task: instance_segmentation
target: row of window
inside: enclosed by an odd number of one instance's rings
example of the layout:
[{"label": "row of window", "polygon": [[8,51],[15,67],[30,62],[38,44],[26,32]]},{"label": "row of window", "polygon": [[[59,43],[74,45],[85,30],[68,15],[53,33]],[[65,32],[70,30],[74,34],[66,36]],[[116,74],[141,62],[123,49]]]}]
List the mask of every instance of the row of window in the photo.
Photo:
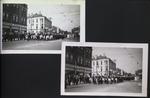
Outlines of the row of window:
[{"label": "row of window", "polygon": [[[11,17],[12,20],[10,21],[15,22],[19,22],[19,16],[15,15],[10,15],[7,13],[3,13],[3,19],[7,20],[10,19],[9,17]],[[22,17],[21,16],[20,21],[21,23],[25,23],[26,22],[26,18]]]},{"label": "row of window", "polygon": [[93,65],[108,65],[108,61],[106,60],[103,61],[103,60],[99,61],[93,61]]},{"label": "row of window", "polygon": [[4,13],[3,11],[3,19],[8,19],[9,15],[8,13]]},{"label": "row of window", "polygon": [[[38,24],[36,24],[36,29],[38,29]],[[41,29],[43,29],[43,24],[41,24]]]},{"label": "row of window", "polygon": [[[34,24],[32,24],[27,26],[30,28],[34,27]],[[44,27],[42,23],[40,26],[40,29],[44,29]],[[36,29],[38,29],[38,24],[36,24]]]},{"label": "row of window", "polygon": [[20,6],[17,4],[3,4],[7,6],[6,7],[12,6],[18,8]]},{"label": "row of window", "polygon": [[[75,47],[78,48],[77,52],[78,50],[79,54],[80,52],[83,53],[87,54],[91,54],[92,50],[91,52],[91,48],[82,47]],[[69,47],[73,49],[76,48],[74,47]]]},{"label": "row of window", "polygon": [[[87,59],[86,60],[82,58],[84,57],[79,56],[76,58],[76,63],[79,64],[84,65],[85,62],[85,65],[91,65],[91,61]],[[68,54],[67,52],[66,57],[66,59],[69,61],[74,61],[73,55],[72,54]]]},{"label": "row of window", "polygon": [[26,11],[26,7],[24,6],[18,7],[21,5],[19,4],[3,4],[6,5],[7,9],[8,7],[12,7],[20,10],[23,11],[21,12]]},{"label": "row of window", "polygon": [[[38,23],[38,19],[29,19],[28,22],[30,24]],[[43,24],[43,18],[41,18],[40,21],[41,24]],[[34,22],[34,20],[35,20],[35,21]]]},{"label": "row of window", "polygon": [[102,72],[105,71],[109,71],[108,68],[108,66],[103,67],[101,66],[97,66],[93,67],[92,65],[92,70],[98,72],[96,71],[100,72],[98,71]]}]

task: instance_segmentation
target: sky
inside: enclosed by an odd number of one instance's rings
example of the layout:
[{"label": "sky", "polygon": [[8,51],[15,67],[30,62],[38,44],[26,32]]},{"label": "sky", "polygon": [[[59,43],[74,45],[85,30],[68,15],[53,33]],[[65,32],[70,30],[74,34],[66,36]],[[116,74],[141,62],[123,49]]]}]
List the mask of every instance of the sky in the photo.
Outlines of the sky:
[{"label": "sky", "polygon": [[116,60],[116,67],[117,67],[124,70],[125,71],[129,73],[130,73],[134,74],[136,70],[141,69],[142,69],[142,48],[111,48],[101,47],[103,48],[99,47],[100,48],[96,47],[93,47],[92,56],[104,55],[112,59],[112,60]]},{"label": "sky", "polygon": [[48,4],[28,4],[28,14],[35,13],[39,13],[39,12],[45,16],[49,18],[49,17],[53,18],[51,19],[52,21],[52,25],[55,26],[56,26],[62,29],[67,31],[71,31],[71,29],[75,27],[80,26],[80,5],[54,5],[50,4],[52,5]]}]

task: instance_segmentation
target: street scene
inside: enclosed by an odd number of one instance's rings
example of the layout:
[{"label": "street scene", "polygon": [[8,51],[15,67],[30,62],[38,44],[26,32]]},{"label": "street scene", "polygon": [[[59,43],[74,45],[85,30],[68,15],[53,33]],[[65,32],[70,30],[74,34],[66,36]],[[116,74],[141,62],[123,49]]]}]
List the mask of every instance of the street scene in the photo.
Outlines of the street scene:
[{"label": "street scene", "polygon": [[3,23],[2,30],[2,49],[5,50],[60,50],[61,48],[61,43],[65,41],[75,42],[79,42],[80,40],[80,5],[56,5],[40,4],[42,5],[36,4],[26,4],[4,3],[3,6],[3,20],[2,25]]},{"label": "street scene", "polygon": [[59,39],[46,41],[44,40],[39,41],[37,40],[29,40],[31,41],[26,40],[22,40],[9,42],[10,41],[4,42],[3,43],[3,50],[35,50],[33,49],[40,50],[44,50],[42,49],[49,50],[61,50],[61,46],[62,42],[67,42],[65,41],[74,42],[78,41],[78,39],[70,39],[66,38],[64,39]]},{"label": "street scene", "polygon": [[68,86],[68,88],[64,91],[69,92],[111,92],[120,93],[124,92],[128,93],[132,92],[136,93],[140,93],[142,92],[141,89],[142,91],[141,86],[141,81],[136,81],[132,80],[134,81],[125,81],[120,83],[110,84],[103,84],[99,85],[91,84],[83,84]]},{"label": "street scene", "polygon": [[65,92],[99,92],[126,93],[142,93],[142,48],[119,48],[95,47],[91,47],[71,46],[66,46],[65,63],[66,61],[65,68]]}]

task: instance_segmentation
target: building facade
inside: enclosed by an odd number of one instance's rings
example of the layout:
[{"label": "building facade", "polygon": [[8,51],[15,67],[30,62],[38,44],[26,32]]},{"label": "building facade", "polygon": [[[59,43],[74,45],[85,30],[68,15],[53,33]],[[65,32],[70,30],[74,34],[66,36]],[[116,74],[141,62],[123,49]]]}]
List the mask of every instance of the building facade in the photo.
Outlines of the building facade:
[{"label": "building facade", "polygon": [[142,69],[139,69],[135,71],[135,80],[142,80]]},{"label": "building facade", "polygon": [[51,33],[56,34],[60,32],[60,28],[56,27],[57,26],[52,26],[51,31]]},{"label": "building facade", "polygon": [[2,24],[3,22],[3,28],[2,26],[3,30],[3,35],[5,34],[9,35],[10,34],[14,35],[12,34],[21,34],[27,32],[27,5],[25,4],[8,4],[10,3],[6,4],[4,2],[3,7],[3,20]]},{"label": "building facade", "polygon": [[52,27],[52,21],[46,17],[41,14],[36,14],[38,13],[28,16],[27,21],[27,32],[30,33],[35,33],[33,34],[42,33],[48,33]]},{"label": "building facade", "polygon": [[72,33],[72,37],[75,38],[79,38],[80,36],[80,27],[77,27],[73,28],[71,33],[70,36]]},{"label": "building facade", "polygon": [[121,76],[122,74],[122,70],[120,68],[116,68],[116,76]]},{"label": "building facade", "polygon": [[92,61],[92,76],[105,76],[106,77],[115,75],[116,69],[116,63],[109,58],[105,56],[100,56],[96,58],[93,58]]},{"label": "building facade", "polygon": [[74,74],[83,75],[87,74],[91,75],[91,68],[92,52],[92,48],[90,47],[73,47],[70,46],[66,47],[66,65],[65,70],[66,74]]}]

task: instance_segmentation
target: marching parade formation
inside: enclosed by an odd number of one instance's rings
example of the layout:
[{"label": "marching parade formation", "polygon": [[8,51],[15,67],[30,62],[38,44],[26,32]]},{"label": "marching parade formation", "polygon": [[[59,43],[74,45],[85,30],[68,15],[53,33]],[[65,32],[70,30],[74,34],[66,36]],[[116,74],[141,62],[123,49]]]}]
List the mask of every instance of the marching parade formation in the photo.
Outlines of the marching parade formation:
[{"label": "marching parade formation", "polygon": [[[51,16],[45,16],[40,12],[42,11],[31,13],[29,13],[29,9],[27,4],[3,4],[3,24],[2,35],[3,49],[13,49],[11,50],[18,49],[32,49],[34,48],[30,46],[34,46],[33,41],[40,41],[44,48],[40,48],[43,49],[51,49],[52,47],[48,45],[48,43],[51,44],[57,43],[55,47],[60,48],[60,42],[57,40],[61,39],[60,40],[64,39],[65,41],[69,40],[74,41],[79,41],[80,39],[80,26],[74,26],[74,24],[72,20],[69,21],[73,26],[68,29],[67,30],[58,26],[53,25],[53,22]],[[27,46],[29,44],[33,44],[33,45],[29,45],[28,48],[21,46],[23,48],[19,48],[20,42],[21,43]],[[44,42],[44,41],[49,41],[45,43]],[[72,7],[71,5],[70,7]],[[60,12],[59,14],[61,14]],[[11,44],[12,42],[12,46]],[[64,11],[65,13],[65,10]],[[51,41],[52,40],[54,41]]]},{"label": "marching parade formation", "polygon": [[120,76],[116,77],[118,76],[114,77],[107,76],[109,77],[99,76],[95,76],[91,77],[86,75],[84,76],[72,74],[73,75],[69,75],[66,77],[65,84],[66,89],[68,85],[69,86],[73,85],[86,84],[88,83],[93,84],[108,84],[121,83],[119,82],[134,80],[134,76],[126,77],[122,77],[121,76],[119,77]]},{"label": "marching parade formation", "polygon": [[142,72],[141,70],[137,70],[134,74],[126,72],[125,71],[121,69],[116,67],[116,60],[112,60],[112,59],[104,55],[105,56],[101,55],[97,56],[96,54],[95,58],[92,53],[93,49],[92,47],[73,47],[69,46],[71,47],[66,47],[66,64],[65,81],[65,87],[66,89],[71,86],[75,86],[85,84],[103,85],[104,84],[115,84],[122,83],[126,81],[141,81],[142,77]]},{"label": "marching parade formation", "polygon": [[10,41],[25,40],[29,41],[30,40],[53,40],[57,39],[70,38],[66,36],[70,35],[68,33],[67,31],[66,34],[62,34],[58,33],[60,34],[56,34],[42,33],[43,32],[39,33],[28,33],[30,32],[26,33],[12,33],[4,32],[2,36],[3,38],[3,42]]}]

